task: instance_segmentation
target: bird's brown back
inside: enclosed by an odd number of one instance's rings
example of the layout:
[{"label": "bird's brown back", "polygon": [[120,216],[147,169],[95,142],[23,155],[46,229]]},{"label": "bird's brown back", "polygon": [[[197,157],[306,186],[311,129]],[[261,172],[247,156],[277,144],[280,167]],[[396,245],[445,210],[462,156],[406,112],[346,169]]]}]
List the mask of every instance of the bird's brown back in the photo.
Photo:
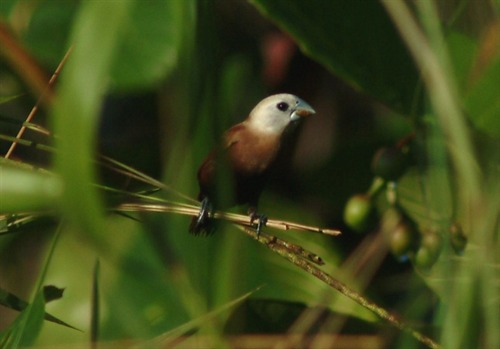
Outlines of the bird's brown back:
[{"label": "bird's brown back", "polygon": [[234,126],[227,131],[224,136],[224,140],[223,149],[213,151],[209,154],[200,167],[198,173],[198,180],[200,187],[199,199],[215,196],[215,189],[217,172],[222,167],[222,162],[225,162],[232,175],[234,184],[234,192],[235,204],[245,204],[256,205],[258,199],[266,181],[268,171],[279,150],[280,139],[276,136],[264,136],[255,134],[244,122]]}]

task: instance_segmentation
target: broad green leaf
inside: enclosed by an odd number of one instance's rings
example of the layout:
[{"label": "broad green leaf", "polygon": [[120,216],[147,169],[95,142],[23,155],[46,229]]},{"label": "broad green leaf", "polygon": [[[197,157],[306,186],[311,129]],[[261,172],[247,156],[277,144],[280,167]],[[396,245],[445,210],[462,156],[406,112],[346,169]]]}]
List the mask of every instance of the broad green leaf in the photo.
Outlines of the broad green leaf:
[{"label": "broad green leaf", "polygon": [[128,90],[136,88],[144,88],[158,82],[174,67],[177,61],[177,51],[179,42],[180,28],[182,18],[180,13],[183,0],[150,0],[150,1],[137,1],[129,14],[129,19],[124,25],[124,38],[114,59],[111,70],[113,87],[119,90]]},{"label": "broad green leaf", "polygon": [[[183,0],[164,1],[160,0],[149,0],[135,3],[120,28],[124,34],[119,43],[119,49],[114,58],[110,72],[113,87],[118,90],[142,89],[150,87],[166,76],[176,63],[182,17],[178,9],[185,4]],[[68,44],[68,39],[80,2],[72,0],[53,0],[40,2],[35,6],[26,32],[23,38],[26,45],[35,56],[50,69],[54,69],[66,52],[68,45],[79,45],[79,41],[72,37]],[[89,53],[94,54],[99,51],[97,45],[89,48]]]},{"label": "broad green leaf", "polygon": [[[78,1],[72,0],[52,0],[48,1],[37,2],[33,9],[27,29],[22,38],[29,51],[36,57],[39,62],[49,69],[54,70],[57,66],[67,50],[67,41],[69,34],[79,3]],[[17,5],[19,7],[20,0]]]},{"label": "broad green leaf", "polygon": [[35,170],[26,169],[6,164],[6,160],[0,160],[0,213],[7,213],[30,212],[50,209],[54,209],[58,206],[62,191],[62,185],[60,179],[56,176],[45,174]]},{"label": "broad green leaf", "polygon": [[84,2],[74,23],[71,41],[75,43],[74,49],[60,79],[58,98],[53,111],[54,133],[59,135],[55,160],[56,168],[63,180],[65,189],[63,197],[65,214],[84,231],[96,237],[104,230],[102,218],[102,205],[96,189],[90,184],[97,182],[95,170],[92,165],[95,151],[95,142],[103,93],[107,85],[112,61],[124,36],[124,28],[130,15],[134,1],[96,1]]},{"label": "broad green leaf", "polygon": [[396,110],[407,113],[415,112],[415,98],[418,81],[418,74],[411,58],[388,16],[378,1],[272,0],[251,0],[262,12],[273,20],[294,38],[304,52],[322,64],[355,88],[373,96]]}]

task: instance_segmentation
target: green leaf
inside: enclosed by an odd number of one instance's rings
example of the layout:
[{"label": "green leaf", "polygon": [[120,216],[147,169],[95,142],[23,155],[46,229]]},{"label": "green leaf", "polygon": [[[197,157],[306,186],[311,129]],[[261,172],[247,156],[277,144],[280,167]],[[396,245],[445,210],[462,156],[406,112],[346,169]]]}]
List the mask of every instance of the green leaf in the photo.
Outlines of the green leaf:
[{"label": "green leaf", "polygon": [[0,105],[3,104],[7,103],[13,100],[20,98],[20,97],[24,96],[24,93],[20,94],[4,96],[0,96]]},{"label": "green leaf", "polygon": [[74,49],[61,77],[58,97],[53,111],[54,133],[59,135],[55,160],[56,169],[63,179],[65,188],[63,199],[65,212],[73,223],[77,224],[81,230],[91,234],[96,238],[100,232],[104,231],[102,216],[103,208],[96,189],[91,183],[97,182],[95,170],[92,165],[95,151],[95,142],[103,93],[107,85],[112,61],[124,34],[124,29],[135,1],[123,1],[97,1],[83,2],[74,24],[71,42],[75,43]]},{"label": "green leaf", "polygon": [[500,137],[500,100],[499,96],[500,74],[500,57],[496,61],[487,68],[479,80],[475,84],[467,96],[465,102],[465,107],[469,117],[473,124],[479,129],[494,137]]},{"label": "green leaf", "polygon": [[469,82],[471,69],[474,59],[474,57],[477,53],[477,42],[469,36],[456,31],[451,31],[446,38],[446,43],[449,51],[449,55],[453,66],[453,73],[456,79],[457,84],[460,90],[464,90]]},{"label": "green leaf", "polygon": [[43,290],[36,295],[34,302],[24,309],[11,326],[5,331],[0,334],[0,347],[5,348],[9,348],[26,347],[32,345],[38,336],[40,332],[44,319],[45,313],[45,304]]},{"label": "green leaf", "polygon": [[23,37],[24,43],[32,54],[49,69],[54,70],[57,66],[64,55],[67,48],[67,41],[71,26],[78,8],[80,2],[73,0],[52,0],[48,1],[37,2],[33,8],[33,12],[29,22],[28,28]]},{"label": "green leaf", "polygon": [[124,25],[124,40],[121,44],[113,62],[111,71],[113,83],[113,87],[119,90],[127,90],[147,87],[158,82],[174,67],[177,61],[177,52],[179,41],[180,11],[181,1],[177,0],[166,1],[160,0],[136,2],[129,15],[129,19]]},{"label": "green leaf", "polygon": [[52,175],[45,174],[35,170],[26,169],[7,164],[5,159],[0,159],[0,213],[6,213],[29,212],[52,209],[58,206],[62,191],[62,187],[60,179]]},{"label": "green leaf", "polygon": [[[1,288],[0,289],[0,305],[4,306],[10,309],[18,311],[24,311],[31,306],[29,303],[21,299],[15,295]],[[61,298],[64,290],[51,285],[43,286],[42,292],[44,299],[45,303]],[[74,329],[79,331],[79,330],[54,316],[48,313],[44,313],[43,318],[48,321],[70,328]]]},{"label": "green leaf", "polygon": [[415,98],[418,81],[418,73],[409,54],[386,13],[378,1],[272,0],[251,0],[262,12],[273,20],[296,40],[303,51],[354,87],[380,100],[396,110],[407,113],[415,112]]}]

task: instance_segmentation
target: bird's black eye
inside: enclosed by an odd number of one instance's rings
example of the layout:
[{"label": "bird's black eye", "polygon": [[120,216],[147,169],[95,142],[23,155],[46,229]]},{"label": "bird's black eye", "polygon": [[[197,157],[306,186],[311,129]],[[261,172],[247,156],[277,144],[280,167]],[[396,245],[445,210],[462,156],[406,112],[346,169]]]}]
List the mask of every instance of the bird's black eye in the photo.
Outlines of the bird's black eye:
[{"label": "bird's black eye", "polygon": [[277,104],[277,108],[281,111],[286,111],[289,107],[289,105],[288,104],[284,102],[281,102]]}]

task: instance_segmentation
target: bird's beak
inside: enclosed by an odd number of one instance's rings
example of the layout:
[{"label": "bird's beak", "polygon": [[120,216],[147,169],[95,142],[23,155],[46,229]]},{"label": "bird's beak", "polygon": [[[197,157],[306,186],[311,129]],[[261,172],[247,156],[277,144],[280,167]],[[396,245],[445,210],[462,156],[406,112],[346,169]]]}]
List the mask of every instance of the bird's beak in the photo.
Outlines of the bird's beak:
[{"label": "bird's beak", "polygon": [[290,120],[293,121],[299,120],[302,117],[310,116],[315,114],[315,110],[308,104],[304,101],[299,99],[299,101],[293,109],[293,111],[290,117]]}]

